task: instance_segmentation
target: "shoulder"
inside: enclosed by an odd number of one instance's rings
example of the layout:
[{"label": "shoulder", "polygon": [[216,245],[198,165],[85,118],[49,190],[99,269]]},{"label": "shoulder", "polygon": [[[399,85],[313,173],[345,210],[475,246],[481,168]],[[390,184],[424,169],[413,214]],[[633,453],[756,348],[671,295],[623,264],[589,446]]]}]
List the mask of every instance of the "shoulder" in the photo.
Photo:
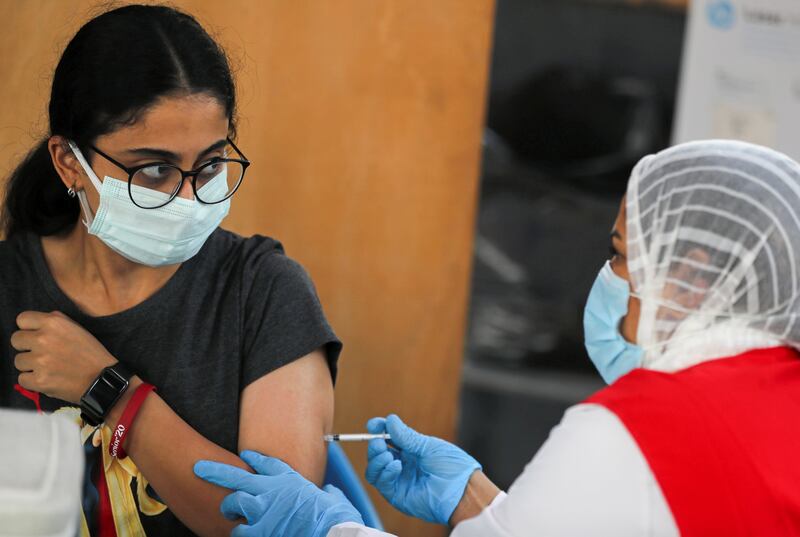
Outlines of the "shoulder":
[{"label": "shoulder", "polygon": [[279,289],[315,291],[312,281],[302,265],[287,255],[282,244],[278,240],[262,235],[256,235],[245,237],[220,228],[213,233],[201,253],[205,257],[204,262],[217,267],[220,273],[228,273],[240,280],[245,295],[275,291]]},{"label": "shoulder", "polygon": [[[507,527],[513,527],[521,535],[533,527],[541,534],[558,534],[659,535],[675,535],[670,513],[653,474],[638,446],[622,422],[611,412],[599,405],[584,404],[569,408],[558,426],[553,429],[548,439],[510,489],[507,498],[494,509],[494,515]],[[583,517],[575,517],[574,513],[584,513]]]},{"label": "shoulder", "polygon": [[285,253],[281,243],[275,239],[261,235],[256,235],[249,237],[244,237],[238,234],[219,227],[209,238],[200,253],[206,257],[226,260],[234,262],[264,257],[276,254],[281,255]]},{"label": "shoulder", "polygon": [[29,236],[25,234],[17,235],[5,240],[0,241],[0,273],[9,271],[18,275],[20,266],[27,267],[24,273],[28,272],[33,263],[32,250],[30,246],[32,241],[35,237]]},{"label": "shoulder", "polygon": [[7,258],[18,255],[25,245],[31,241],[31,237],[26,234],[18,234],[0,241],[0,256]]},{"label": "shoulder", "polygon": [[558,479],[564,472],[571,474],[577,479],[589,479],[606,478],[603,474],[605,468],[614,468],[616,472],[621,469],[640,467],[644,459],[634,439],[626,427],[616,414],[602,406],[594,404],[579,404],[568,409],[559,424],[553,428],[547,440],[528,466],[526,473],[530,470]]},{"label": "shoulder", "polygon": [[567,409],[560,423],[552,430],[548,442],[558,443],[571,450],[584,451],[588,441],[594,447],[589,454],[589,458],[603,458],[607,455],[615,455],[621,452],[626,452],[635,456],[640,453],[632,436],[617,415],[605,407],[597,404],[579,404]]},{"label": "shoulder", "polygon": [[587,403],[602,405],[613,410],[619,407],[628,407],[634,405],[642,406],[656,404],[660,404],[665,398],[669,399],[674,396],[674,392],[681,391],[678,374],[638,368],[620,378],[612,384],[595,393],[586,400]]},{"label": "shoulder", "polygon": [[262,235],[256,235],[245,237],[221,228],[213,233],[204,247],[203,253],[207,258],[220,262],[225,266],[236,267],[245,273],[257,273],[262,276],[272,276],[283,273],[303,272],[302,266],[294,260],[287,256],[283,246],[278,240]]},{"label": "shoulder", "polygon": [[595,483],[607,479],[606,470],[611,469],[620,479],[630,472],[636,473],[642,469],[642,464],[646,465],[635,441],[621,420],[612,412],[602,406],[593,404],[579,404],[568,409],[561,421],[551,432],[547,440],[525,470],[525,474],[532,472],[558,481],[559,476],[569,475],[578,480]]},{"label": "shoulder", "polygon": [[5,262],[12,260],[15,254],[12,244],[7,240],[0,240],[0,264],[5,264]]}]

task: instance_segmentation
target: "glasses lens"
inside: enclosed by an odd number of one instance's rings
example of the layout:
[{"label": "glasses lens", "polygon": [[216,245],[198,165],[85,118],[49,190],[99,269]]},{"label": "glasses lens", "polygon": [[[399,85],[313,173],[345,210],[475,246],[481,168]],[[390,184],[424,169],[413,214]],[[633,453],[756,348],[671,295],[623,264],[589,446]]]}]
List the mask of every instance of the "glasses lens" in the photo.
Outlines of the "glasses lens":
[{"label": "glasses lens", "polygon": [[182,177],[180,170],[172,166],[166,165],[153,165],[141,169],[135,172],[131,179],[131,186],[130,191],[132,199],[136,205],[146,208],[152,208],[162,206],[170,200],[180,188]]},{"label": "glasses lens", "polygon": [[209,163],[199,171],[196,177],[196,186],[197,198],[201,201],[208,204],[217,203],[222,201],[231,196],[236,190],[241,182],[244,172],[244,167],[240,162],[234,161],[223,160]]}]

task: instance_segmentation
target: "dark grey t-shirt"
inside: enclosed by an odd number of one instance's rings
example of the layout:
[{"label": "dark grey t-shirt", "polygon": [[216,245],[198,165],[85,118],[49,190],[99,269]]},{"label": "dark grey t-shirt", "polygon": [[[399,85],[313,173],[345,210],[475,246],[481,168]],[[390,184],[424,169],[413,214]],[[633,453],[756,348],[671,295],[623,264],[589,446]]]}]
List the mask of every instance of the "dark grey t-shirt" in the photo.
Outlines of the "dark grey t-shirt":
[{"label": "dark grey t-shirt", "polygon": [[[186,262],[160,290],[139,305],[120,313],[103,317],[85,316],[58,287],[45,262],[39,236],[21,235],[0,243],[0,407],[34,409],[34,403],[13,389],[18,377],[13,364],[15,353],[8,340],[16,328],[15,317],[24,310],[63,312],[95,336],[115,357],[146,381],[152,383],[169,406],[201,435],[226,449],[237,453],[240,392],[250,383],[280,367],[324,346],[334,380],[341,345],[325,318],[311,280],[300,265],[286,256],[278,242],[260,235],[246,239],[221,229],[214,232],[197,256]],[[157,515],[138,514],[148,536],[192,535],[168,509]],[[87,467],[84,508],[90,528],[95,525],[97,494],[93,482],[96,478],[98,450],[90,439],[86,441]],[[43,410],[77,413],[63,408],[77,405],[41,396]],[[141,495],[134,477],[130,492],[136,504],[141,506]],[[149,486],[144,492],[154,499],[158,497]],[[180,448],[166,445],[164,450]]]}]

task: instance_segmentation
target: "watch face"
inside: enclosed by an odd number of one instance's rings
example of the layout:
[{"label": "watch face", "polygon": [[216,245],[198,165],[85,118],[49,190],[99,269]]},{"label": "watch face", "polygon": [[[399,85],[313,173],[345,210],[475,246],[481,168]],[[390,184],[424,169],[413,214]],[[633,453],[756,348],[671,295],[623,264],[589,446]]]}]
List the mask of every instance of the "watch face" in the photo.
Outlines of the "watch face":
[{"label": "watch face", "polygon": [[126,389],[128,385],[128,380],[112,369],[106,368],[87,391],[81,399],[81,407],[84,413],[96,421],[101,422],[105,416]]},{"label": "watch face", "polygon": [[110,387],[117,389],[124,389],[128,384],[128,379],[122,376],[119,372],[113,368],[117,366],[113,366],[105,369],[101,375],[100,378],[104,380]]}]

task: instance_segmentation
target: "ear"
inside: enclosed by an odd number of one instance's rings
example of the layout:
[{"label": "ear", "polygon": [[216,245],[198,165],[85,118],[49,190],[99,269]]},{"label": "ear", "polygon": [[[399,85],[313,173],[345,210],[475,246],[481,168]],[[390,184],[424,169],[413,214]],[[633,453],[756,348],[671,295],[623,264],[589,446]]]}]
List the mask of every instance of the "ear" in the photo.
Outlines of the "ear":
[{"label": "ear", "polygon": [[61,136],[52,136],[48,141],[48,148],[54,167],[59,175],[66,188],[72,188],[76,191],[84,190],[85,182],[88,178],[80,164],[67,143],[67,139]]}]

